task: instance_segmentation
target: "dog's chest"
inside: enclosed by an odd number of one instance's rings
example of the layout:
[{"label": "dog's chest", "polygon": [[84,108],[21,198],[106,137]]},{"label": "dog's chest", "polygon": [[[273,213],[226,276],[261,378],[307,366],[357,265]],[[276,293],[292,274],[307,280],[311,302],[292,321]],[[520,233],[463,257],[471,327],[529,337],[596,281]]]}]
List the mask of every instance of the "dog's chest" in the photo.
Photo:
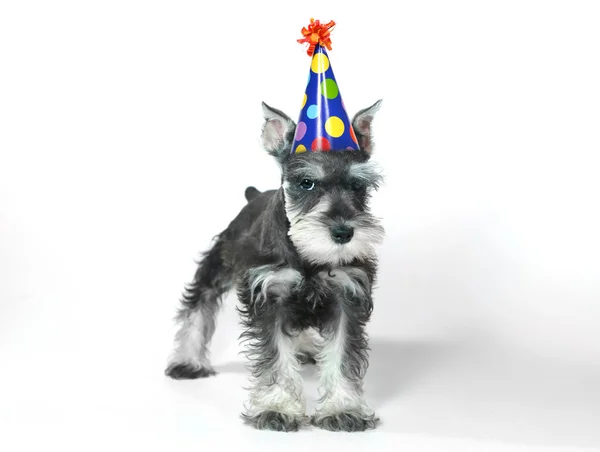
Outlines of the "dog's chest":
[{"label": "dog's chest", "polygon": [[309,277],[303,279],[301,284],[291,287],[289,297],[282,301],[283,308],[290,323],[295,330],[303,330],[309,328],[322,329],[324,325],[330,324],[332,320],[336,318],[340,310],[340,304],[339,295],[330,285],[325,283],[321,278]]},{"label": "dog's chest", "polygon": [[261,287],[263,293],[272,295],[271,301],[279,304],[280,309],[284,312],[287,320],[293,328],[301,330],[310,327],[320,329],[338,316],[342,308],[342,304],[357,296],[366,293],[367,275],[362,269],[341,267],[330,270],[306,273],[293,269],[281,269],[271,272],[265,277]]}]

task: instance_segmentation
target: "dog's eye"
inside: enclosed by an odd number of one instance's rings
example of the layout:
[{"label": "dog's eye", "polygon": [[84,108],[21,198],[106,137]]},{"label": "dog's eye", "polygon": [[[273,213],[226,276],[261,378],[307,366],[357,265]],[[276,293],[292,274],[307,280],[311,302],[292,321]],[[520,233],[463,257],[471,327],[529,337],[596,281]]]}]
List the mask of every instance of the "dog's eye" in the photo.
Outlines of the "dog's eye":
[{"label": "dog's eye", "polygon": [[356,180],[351,182],[351,186],[352,190],[357,191],[364,189],[365,185],[362,181],[361,181]]},{"label": "dog's eye", "polygon": [[309,179],[303,179],[300,183],[300,187],[305,190],[313,190],[315,187],[315,182]]}]

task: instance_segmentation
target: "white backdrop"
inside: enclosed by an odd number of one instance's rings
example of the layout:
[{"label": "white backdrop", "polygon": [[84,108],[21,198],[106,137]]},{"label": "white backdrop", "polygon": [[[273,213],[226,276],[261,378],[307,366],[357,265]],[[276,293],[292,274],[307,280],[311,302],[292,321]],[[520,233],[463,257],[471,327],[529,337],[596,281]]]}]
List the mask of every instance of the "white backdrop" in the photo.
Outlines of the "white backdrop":
[{"label": "white backdrop", "polygon": [[[39,2],[25,1],[0,3],[0,358],[0,445],[3,450],[27,450],[35,446],[84,450],[176,446],[181,450],[243,441],[246,447],[271,443],[288,448],[314,444],[383,450],[412,447],[421,450],[533,450],[537,447],[600,447],[600,215],[598,207],[600,158],[600,8],[595,1],[409,2],[175,2],[157,1]],[[182,286],[193,276],[195,258],[244,205],[244,187],[273,188],[280,182],[276,165],[259,147],[262,100],[297,117],[310,61],[296,40],[311,16],[337,22],[330,57],[346,106],[351,114],[383,97],[384,104],[375,121],[376,160],[384,167],[387,183],[374,199],[374,208],[384,219],[388,237],[380,250],[381,268],[371,332],[373,348],[367,391],[384,422],[378,432],[356,436],[310,431],[292,436],[249,431],[239,420],[246,378],[238,352],[234,298],[227,301],[213,345],[218,378],[189,382],[169,382],[162,373],[173,335],[172,320]]]}]

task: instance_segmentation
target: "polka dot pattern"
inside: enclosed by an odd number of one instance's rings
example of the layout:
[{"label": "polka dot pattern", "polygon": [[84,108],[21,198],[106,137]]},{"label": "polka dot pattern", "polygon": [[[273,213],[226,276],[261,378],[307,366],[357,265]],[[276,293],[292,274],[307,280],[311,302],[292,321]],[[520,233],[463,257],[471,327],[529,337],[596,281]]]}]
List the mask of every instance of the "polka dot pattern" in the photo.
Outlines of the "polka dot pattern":
[{"label": "polka dot pattern", "polygon": [[313,104],[309,106],[306,111],[306,114],[309,119],[316,119],[319,114],[319,109],[317,105],[315,104]]},{"label": "polka dot pattern", "polygon": [[311,63],[311,67],[299,118],[291,153],[330,151],[345,151],[358,150],[359,148],[351,123],[342,100],[340,91],[326,51],[323,47],[317,45]]},{"label": "polka dot pattern", "polygon": [[338,116],[332,116],[326,120],[325,125],[325,129],[328,134],[333,137],[336,138],[340,137],[343,133],[345,129],[344,123]]},{"label": "polka dot pattern", "polygon": [[305,122],[301,121],[300,121],[296,127],[295,140],[301,140],[305,135],[307,130],[307,126]]},{"label": "polka dot pattern", "polygon": [[321,94],[328,99],[334,99],[338,96],[339,92],[336,81],[332,79],[326,79],[321,83],[320,88]]},{"label": "polka dot pattern", "polygon": [[312,59],[311,66],[312,71],[317,74],[321,74],[327,71],[330,66],[328,56],[324,53],[318,53],[316,51]]},{"label": "polka dot pattern", "polygon": [[313,140],[311,147],[312,151],[328,151],[331,149],[331,145],[328,139],[324,137],[318,137]]}]

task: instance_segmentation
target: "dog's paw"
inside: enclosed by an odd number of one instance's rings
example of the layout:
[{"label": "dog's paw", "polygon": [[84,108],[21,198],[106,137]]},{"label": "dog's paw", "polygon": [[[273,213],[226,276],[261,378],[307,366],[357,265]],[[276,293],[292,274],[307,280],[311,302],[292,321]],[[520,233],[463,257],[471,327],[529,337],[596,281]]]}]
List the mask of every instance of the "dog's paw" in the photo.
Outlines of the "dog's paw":
[{"label": "dog's paw", "polygon": [[260,430],[268,430],[284,432],[292,432],[297,431],[303,425],[307,423],[305,419],[296,417],[288,414],[267,410],[254,415],[243,414],[242,417],[245,423],[254,427]]},{"label": "dog's paw", "polygon": [[331,431],[356,432],[363,431],[375,428],[380,420],[373,415],[365,415],[356,411],[347,411],[349,412],[344,412],[327,415],[319,415],[311,417],[311,424],[319,428]]},{"label": "dog's paw", "polygon": [[210,367],[201,366],[189,363],[172,363],[167,367],[165,371],[165,375],[177,380],[184,379],[192,379],[205,378],[216,374],[216,372]]}]

